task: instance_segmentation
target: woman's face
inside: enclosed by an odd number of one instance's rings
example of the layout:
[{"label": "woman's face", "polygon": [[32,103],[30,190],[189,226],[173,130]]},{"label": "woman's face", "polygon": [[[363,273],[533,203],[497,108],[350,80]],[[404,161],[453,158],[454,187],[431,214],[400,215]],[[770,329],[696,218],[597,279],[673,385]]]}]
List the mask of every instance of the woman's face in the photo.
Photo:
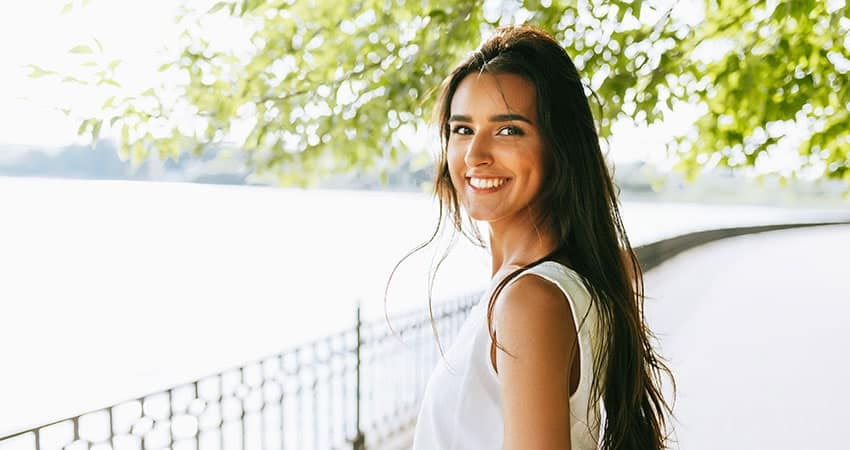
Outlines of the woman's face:
[{"label": "woman's face", "polygon": [[513,222],[528,213],[524,211],[535,199],[542,185],[544,147],[538,124],[535,86],[525,78],[514,74],[501,74],[475,73],[466,76],[458,86],[451,101],[448,125],[450,131],[447,149],[447,158],[451,180],[466,211],[474,219],[491,223],[502,222]]}]

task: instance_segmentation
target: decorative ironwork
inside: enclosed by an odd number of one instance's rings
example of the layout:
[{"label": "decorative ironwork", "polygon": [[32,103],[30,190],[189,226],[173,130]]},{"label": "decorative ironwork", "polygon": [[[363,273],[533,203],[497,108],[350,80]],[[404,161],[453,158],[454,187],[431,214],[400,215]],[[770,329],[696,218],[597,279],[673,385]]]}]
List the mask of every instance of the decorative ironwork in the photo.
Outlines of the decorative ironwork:
[{"label": "decorative ironwork", "polygon": [[[0,450],[340,450],[373,448],[413,425],[428,375],[439,357],[428,314],[420,311],[392,318],[393,333],[384,320],[362,323],[358,305],[355,327],[271,356],[182,385],[0,438]],[[442,342],[451,342],[478,296],[473,295],[434,307],[434,319]]]}]

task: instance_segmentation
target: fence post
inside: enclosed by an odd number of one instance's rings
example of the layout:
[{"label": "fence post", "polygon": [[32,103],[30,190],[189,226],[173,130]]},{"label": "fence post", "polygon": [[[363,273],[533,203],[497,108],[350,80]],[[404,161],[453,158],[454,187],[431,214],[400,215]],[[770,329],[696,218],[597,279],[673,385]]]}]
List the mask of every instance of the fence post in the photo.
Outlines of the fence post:
[{"label": "fence post", "polygon": [[353,441],[353,450],[365,450],[365,438],[361,429],[361,349],[362,344],[361,329],[362,324],[361,317],[361,307],[359,299],[356,304],[356,321],[355,326],[356,340],[355,355],[356,359],[355,374],[355,424],[356,434]]}]

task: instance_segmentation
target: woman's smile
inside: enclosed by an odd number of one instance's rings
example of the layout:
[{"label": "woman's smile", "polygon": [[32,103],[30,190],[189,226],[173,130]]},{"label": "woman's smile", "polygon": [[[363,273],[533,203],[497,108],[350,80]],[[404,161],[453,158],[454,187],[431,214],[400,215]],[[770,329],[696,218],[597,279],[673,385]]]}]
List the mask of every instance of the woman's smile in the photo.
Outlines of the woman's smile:
[{"label": "woman's smile", "polygon": [[506,186],[509,182],[511,178],[488,178],[466,177],[467,184],[473,193],[480,194],[488,194],[497,192]]}]

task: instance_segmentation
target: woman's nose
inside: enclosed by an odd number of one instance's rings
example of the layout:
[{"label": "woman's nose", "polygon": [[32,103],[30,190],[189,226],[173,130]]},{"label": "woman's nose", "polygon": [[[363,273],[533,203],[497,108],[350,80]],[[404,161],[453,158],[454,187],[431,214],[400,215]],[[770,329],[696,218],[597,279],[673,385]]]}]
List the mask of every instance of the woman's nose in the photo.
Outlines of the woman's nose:
[{"label": "woman's nose", "polygon": [[482,165],[488,165],[492,163],[492,155],[485,135],[479,134],[470,139],[464,158],[465,163],[468,167],[472,167]]}]

